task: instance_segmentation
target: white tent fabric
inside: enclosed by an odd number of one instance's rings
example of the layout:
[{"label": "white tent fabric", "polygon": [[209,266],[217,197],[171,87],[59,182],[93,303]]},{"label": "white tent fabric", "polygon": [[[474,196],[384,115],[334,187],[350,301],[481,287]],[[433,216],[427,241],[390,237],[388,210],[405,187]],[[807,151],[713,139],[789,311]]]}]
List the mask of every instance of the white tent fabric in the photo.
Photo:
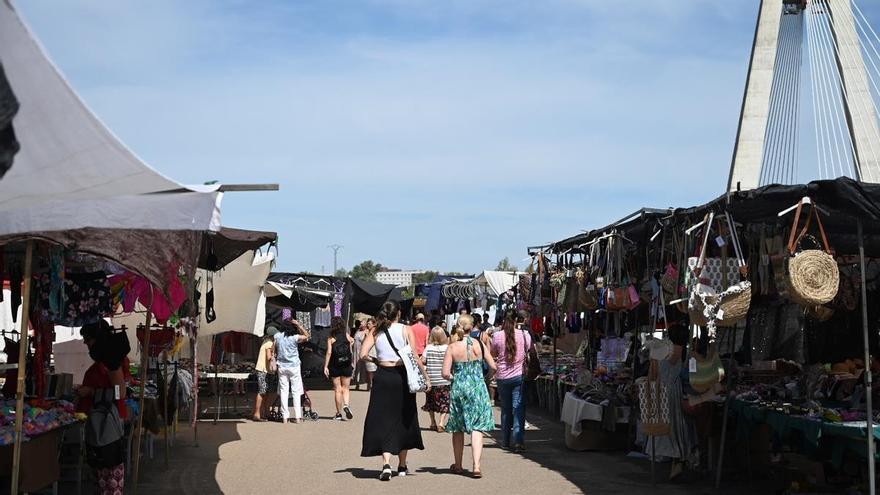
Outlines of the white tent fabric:
[{"label": "white tent fabric", "polygon": [[489,286],[490,294],[496,297],[511,289],[518,283],[520,272],[515,272],[489,271],[485,271],[475,279],[476,283]]},{"label": "white tent fabric", "polygon": [[203,303],[208,290],[207,281],[207,271],[199,270],[197,276],[201,279],[199,289],[202,295],[199,329],[199,337],[207,336],[230,331],[234,331],[262,335],[266,318],[264,285],[274,263],[274,253],[256,254],[252,251],[244,254],[220,271],[213,274],[214,299],[217,319],[209,324],[206,319],[206,311]]},{"label": "white tent fabric", "polygon": [[12,167],[0,183],[0,236],[33,232],[69,230],[85,228],[180,230],[220,230],[220,193],[217,186],[185,187],[159,173],[144,163],[113,135],[85,105],[49,59],[9,1],[0,1],[0,58],[11,86],[20,103],[20,110],[12,122],[21,147]]},{"label": "white tent fabric", "polygon": [[88,354],[88,349],[81,339],[76,339],[58,343],[57,341],[53,346],[53,351],[54,365],[56,373],[69,373],[73,375],[73,384],[81,384],[85,373],[94,362]]}]

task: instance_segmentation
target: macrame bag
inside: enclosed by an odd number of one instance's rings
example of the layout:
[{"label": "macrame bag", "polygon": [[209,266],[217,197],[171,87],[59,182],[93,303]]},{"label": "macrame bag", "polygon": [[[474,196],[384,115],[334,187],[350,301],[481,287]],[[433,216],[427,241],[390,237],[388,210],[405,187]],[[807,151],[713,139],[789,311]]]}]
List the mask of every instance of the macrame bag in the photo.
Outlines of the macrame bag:
[{"label": "macrame bag", "polygon": [[[726,218],[731,240],[736,256],[734,260],[728,259],[726,245],[722,247],[721,267],[729,267],[732,261],[736,271],[724,271],[720,273],[722,290],[716,290],[716,283],[710,286],[703,283],[703,271],[699,260],[693,270],[695,275],[700,281],[692,291],[689,303],[689,313],[693,324],[710,327],[710,336],[714,333],[714,329],[719,326],[724,327],[732,326],[745,319],[749,311],[752,293],[750,282],[746,280],[731,284],[730,282],[748,274],[748,270],[739,241],[734,222],[728,213]],[[708,225],[710,225],[713,213],[707,217],[706,229],[700,259],[704,259],[709,233]],[[723,229],[719,220],[719,232]]]},{"label": "macrame bag", "polygon": [[658,361],[651,359],[648,376],[636,380],[638,389],[640,408],[640,419],[644,433],[649,436],[664,436],[670,434],[671,428],[668,387],[659,380],[659,365]]}]

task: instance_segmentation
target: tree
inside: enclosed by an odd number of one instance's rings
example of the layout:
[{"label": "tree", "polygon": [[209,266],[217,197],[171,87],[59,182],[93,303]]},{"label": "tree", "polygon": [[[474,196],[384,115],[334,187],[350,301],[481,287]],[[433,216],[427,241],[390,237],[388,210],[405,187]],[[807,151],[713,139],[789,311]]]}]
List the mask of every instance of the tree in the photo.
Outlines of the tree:
[{"label": "tree", "polygon": [[414,285],[431,283],[439,273],[435,271],[426,271],[426,272],[419,274],[413,276],[412,284]]},{"label": "tree", "polygon": [[496,267],[496,271],[502,271],[517,272],[518,268],[514,265],[511,264],[509,258],[505,257],[500,261]]},{"label": "tree", "polygon": [[335,277],[340,278],[345,278],[349,276],[349,272],[343,268],[338,268],[340,269],[337,269],[334,275]]},{"label": "tree", "polygon": [[349,271],[348,276],[355,279],[375,281],[377,272],[381,271],[384,267],[379,263],[374,262],[371,260],[366,260],[355,266]]}]

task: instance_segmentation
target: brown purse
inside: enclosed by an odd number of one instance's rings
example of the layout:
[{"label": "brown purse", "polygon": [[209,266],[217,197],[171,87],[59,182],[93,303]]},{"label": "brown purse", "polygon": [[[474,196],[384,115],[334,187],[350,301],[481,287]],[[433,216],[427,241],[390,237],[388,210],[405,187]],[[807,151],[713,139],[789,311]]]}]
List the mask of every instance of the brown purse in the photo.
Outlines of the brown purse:
[{"label": "brown purse", "polygon": [[[527,381],[533,381],[542,374],[542,371],[538,355],[534,345],[530,345],[525,351],[524,366],[525,376]],[[525,330],[522,330],[524,334],[524,347],[525,345],[525,338],[528,336]]]}]

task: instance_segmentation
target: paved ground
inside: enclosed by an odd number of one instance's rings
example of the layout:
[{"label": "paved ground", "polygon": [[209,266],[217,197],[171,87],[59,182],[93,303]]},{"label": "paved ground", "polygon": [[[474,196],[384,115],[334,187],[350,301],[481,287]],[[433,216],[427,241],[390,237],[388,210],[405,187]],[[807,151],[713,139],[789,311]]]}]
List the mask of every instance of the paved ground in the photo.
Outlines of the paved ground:
[{"label": "paved ground", "polygon": [[[402,490],[412,493],[527,493],[544,495],[586,493],[618,494],[643,493],[716,493],[705,480],[685,485],[659,484],[653,489],[647,461],[627,459],[623,453],[577,453],[564,449],[561,425],[554,421],[532,414],[528,419],[539,428],[527,434],[528,453],[520,455],[502,451],[492,439],[488,439],[483,462],[484,479],[475,480],[451,474],[448,470],[452,457],[450,436],[422,429],[426,450],[412,453],[408,464],[414,475],[384,483],[377,481],[380,458],[361,458],[359,454],[363,420],[368,399],[367,392],[352,392],[353,421],[340,423],[329,419],[335,411],[330,391],[311,391],[311,397],[322,419],[300,425],[241,421],[202,422],[199,427],[199,447],[193,446],[191,429],[182,428],[171,452],[169,466],[165,467],[161,448],[157,441],[154,459],[144,462],[139,493],[163,494],[344,493],[368,494]],[[743,493],[743,488],[728,487],[729,493]],[[424,414],[422,426],[430,424]]]}]

